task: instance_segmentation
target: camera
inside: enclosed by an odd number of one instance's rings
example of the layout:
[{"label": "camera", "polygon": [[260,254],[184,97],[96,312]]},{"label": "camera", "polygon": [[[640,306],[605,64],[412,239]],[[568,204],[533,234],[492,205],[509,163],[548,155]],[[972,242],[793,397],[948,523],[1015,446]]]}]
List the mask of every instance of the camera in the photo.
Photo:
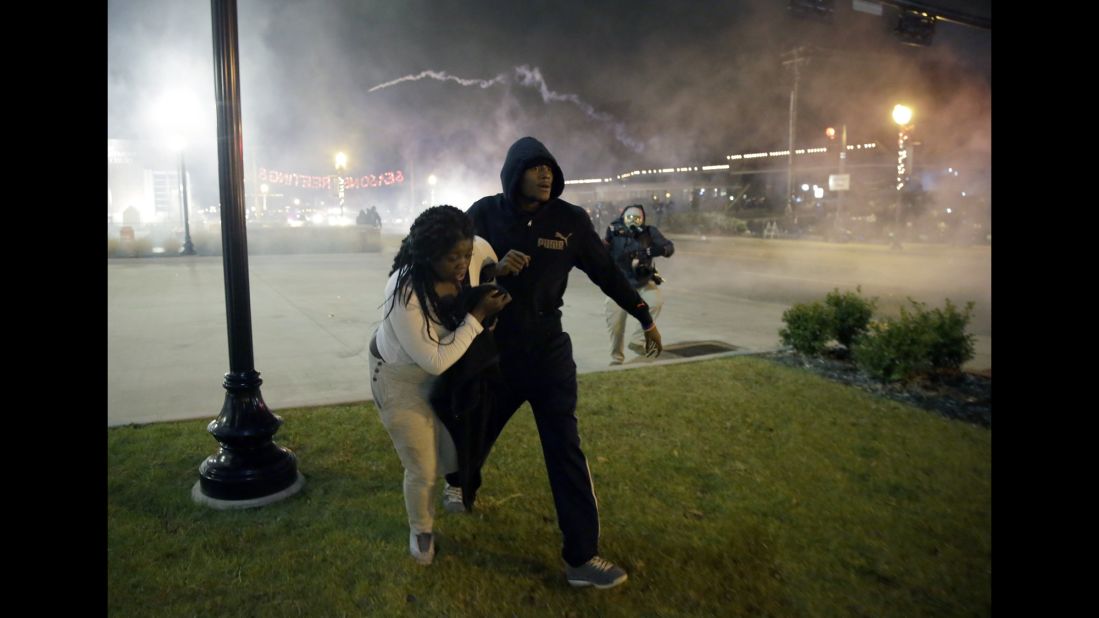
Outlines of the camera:
[{"label": "camera", "polygon": [[634,271],[638,279],[649,278],[658,285],[662,284],[664,280],[663,279],[651,262],[639,262],[634,265]]},{"label": "camera", "polygon": [[613,235],[631,238],[637,238],[643,231],[643,227],[615,223],[613,226]]}]

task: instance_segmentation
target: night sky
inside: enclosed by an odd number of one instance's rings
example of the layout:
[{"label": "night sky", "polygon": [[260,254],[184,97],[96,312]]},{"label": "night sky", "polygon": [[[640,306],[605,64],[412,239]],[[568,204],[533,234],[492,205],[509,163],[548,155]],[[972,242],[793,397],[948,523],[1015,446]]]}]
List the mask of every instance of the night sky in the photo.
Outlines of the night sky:
[{"label": "night sky", "polygon": [[[896,140],[890,110],[900,101],[916,109],[914,140],[920,140],[924,161],[991,170],[991,31],[939,22],[931,47],[903,45],[887,31],[891,20],[851,10],[851,3],[838,0],[831,24],[790,17],[784,0],[705,2],[583,1],[475,2],[412,0],[243,0],[238,3],[246,170],[254,166],[321,175],[332,173],[332,156],[338,149],[349,153],[351,175],[398,169],[433,172],[455,189],[455,200],[499,191],[498,173],[507,146],[524,134],[540,138],[560,160],[567,178],[606,176],[644,167],[723,163],[725,155],[786,147],[791,73],[782,66],[780,54],[802,44],[834,51],[816,56],[804,72],[799,97],[798,147],[824,145],[824,128],[847,123],[850,143]],[[198,201],[218,202],[210,8],[208,2],[119,0],[108,2],[108,138],[157,141],[162,132],[147,112],[160,93],[177,88],[193,92],[202,107],[188,133],[188,160]],[[368,92],[373,87],[430,69],[464,79],[500,80],[486,88],[427,78]],[[544,101],[537,84],[523,85],[518,67],[539,71],[548,92],[573,99]],[[988,3],[953,1],[950,6],[990,19]]]}]

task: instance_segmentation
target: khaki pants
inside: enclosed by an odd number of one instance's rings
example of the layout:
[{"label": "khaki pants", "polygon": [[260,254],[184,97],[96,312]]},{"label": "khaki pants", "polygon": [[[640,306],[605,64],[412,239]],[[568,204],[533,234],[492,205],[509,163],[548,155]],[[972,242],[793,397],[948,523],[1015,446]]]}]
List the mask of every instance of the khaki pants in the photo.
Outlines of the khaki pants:
[{"label": "khaki pants", "polygon": [[[608,297],[605,301],[605,315],[611,342],[611,357],[614,362],[621,363],[624,359],[624,335],[627,318],[632,317],[612,299]],[[649,306],[651,316],[655,321],[659,315],[663,302],[663,298],[658,286],[651,281],[647,285],[637,290],[641,297]],[[630,343],[644,348],[644,335],[639,321],[630,337]]]},{"label": "khaki pants", "polygon": [[403,491],[410,529],[416,534],[432,532],[439,476],[458,471],[456,450],[450,434],[434,412],[428,400],[430,389],[435,378],[416,365],[391,366],[370,353],[372,395],[382,423],[389,434],[404,469]]}]

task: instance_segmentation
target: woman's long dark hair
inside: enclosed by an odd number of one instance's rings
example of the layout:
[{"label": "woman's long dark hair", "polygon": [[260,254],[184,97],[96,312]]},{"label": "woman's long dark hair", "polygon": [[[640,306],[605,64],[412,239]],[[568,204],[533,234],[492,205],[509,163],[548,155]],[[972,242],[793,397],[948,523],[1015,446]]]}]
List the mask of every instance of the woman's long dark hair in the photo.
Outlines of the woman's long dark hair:
[{"label": "woman's long dark hair", "polygon": [[385,301],[390,304],[385,317],[393,310],[397,297],[403,305],[407,305],[414,292],[424,313],[424,326],[430,337],[429,320],[453,330],[453,326],[439,310],[439,298],[435,290],[432,262],[446,254],[460,241],[473,239],[474,233],[472,220],[461,210],[448,204],[427,208],[414,221],[407,236],[403,239],[389,275],[399,273],[392,297]]}]

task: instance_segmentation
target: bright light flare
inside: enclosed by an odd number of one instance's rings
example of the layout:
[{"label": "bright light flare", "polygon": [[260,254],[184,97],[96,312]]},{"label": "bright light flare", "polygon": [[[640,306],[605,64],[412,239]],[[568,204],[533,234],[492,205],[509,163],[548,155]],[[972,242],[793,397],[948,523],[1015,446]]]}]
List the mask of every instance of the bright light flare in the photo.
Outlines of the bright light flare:
[{"label": "bright light flare", "polygon": [[185,146],[185,137],[198,125],[199,107],[197,98],[193,92],[183,89],[174,89],[166,92],[153,102],[151,110],[152,118],[160,129],[164,138],[173,149],[178,150]]},{"label": "bright light flare", "polygon": [[913,113],[912,108],[899,104],[894,107],[892,114],[893,120],[899,125],[908,125],[913,117]]}]

